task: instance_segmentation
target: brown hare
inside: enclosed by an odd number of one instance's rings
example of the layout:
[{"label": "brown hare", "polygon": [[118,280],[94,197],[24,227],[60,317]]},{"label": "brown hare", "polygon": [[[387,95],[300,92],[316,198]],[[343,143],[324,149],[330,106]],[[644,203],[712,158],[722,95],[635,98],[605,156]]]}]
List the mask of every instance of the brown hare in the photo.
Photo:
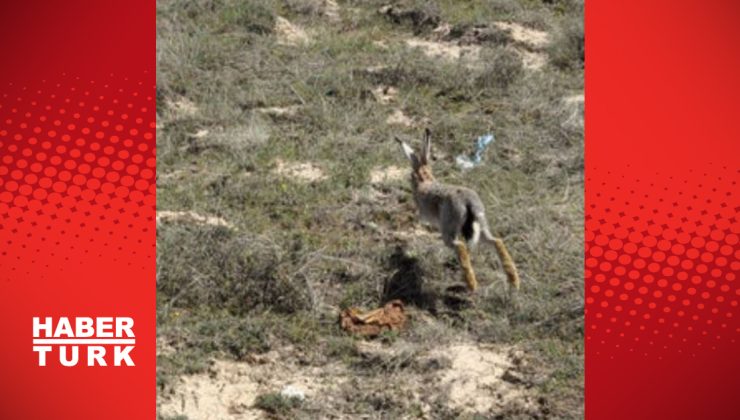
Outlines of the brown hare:
[{"label": "brown hare", "polygon": [[396,137],[412,167],[411,182],[413,194],[421,219],[438,228],[441,233],[445,245],[456,250],[459,261],[463,269],[464,279],[471,291],[475,291],[478,285],[470,259],[469,246],[475,246],[480,239],[494,246],[501,261],[511,287],[518,290],[520,281],[516,267],[502,240],[493,236],[489,230],[484,207],[479,195],[473,190],[465,187],[444,184],[435,180],[430,166],[431,148],[431,131],[426,128],[424,136],[421,153],[417,154],[410,146]]}]

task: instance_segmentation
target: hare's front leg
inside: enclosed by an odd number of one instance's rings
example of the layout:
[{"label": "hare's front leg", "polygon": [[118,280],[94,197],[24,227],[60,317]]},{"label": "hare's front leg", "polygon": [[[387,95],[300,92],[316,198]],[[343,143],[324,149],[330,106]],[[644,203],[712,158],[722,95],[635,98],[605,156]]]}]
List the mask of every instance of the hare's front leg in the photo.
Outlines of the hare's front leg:
[{"label": "hare's front leg", "polygon": [[457,252],[458,258],[463,270],[464,277],[464,281],[467,283],[468,287],[471,291],[475,291],[478,286],[477,280],[471,263],[469,251],[465,242],[457,239],[454,243]]}]

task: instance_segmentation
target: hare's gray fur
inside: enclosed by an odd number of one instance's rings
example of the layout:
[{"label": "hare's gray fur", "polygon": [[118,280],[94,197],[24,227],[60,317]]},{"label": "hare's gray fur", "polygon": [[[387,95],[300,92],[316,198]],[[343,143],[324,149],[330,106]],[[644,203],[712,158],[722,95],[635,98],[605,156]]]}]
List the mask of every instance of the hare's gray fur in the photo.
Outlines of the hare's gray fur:
[{"label": "hare's gray fur", "polygon": [[436,182],[424,183],[417,186],[414,196],[421,218],[439,229],[445,244],[450,247],[454,247],[454,241],[459,238],[463,238],[470,245],[475,245],[479,241],[481,232],[486,240],[494,238],[489,231],[485,216],[485,210],[478,194],[473,190],[463,187],[443,184]]},{"label": "hare's gray fur", "polygon": [[433,176],[430,165],[431,151],[431,132],[426,128],[421,152],[419,155],[408,145],[396,137],[412,167],[411,182],[414,197],[421,219],[437,227],[446,246],[457,250],[460,261],[466,273],[466,280],[472,289],[478,287],[470,264],[466,245],[475,246],[480,239],[495,246],[511,284],[518,288],[519,278],[512,260],[502,241],[491,234],[485,214],[485,208],[477,192],[465,187],[440,183]]}]

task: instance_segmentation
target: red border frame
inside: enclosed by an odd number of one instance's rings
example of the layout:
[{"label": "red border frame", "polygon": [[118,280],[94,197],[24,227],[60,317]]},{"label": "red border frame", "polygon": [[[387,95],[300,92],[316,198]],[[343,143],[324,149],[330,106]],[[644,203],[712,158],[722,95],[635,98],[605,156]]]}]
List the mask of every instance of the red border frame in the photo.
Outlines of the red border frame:
[{"label": "red border frame", "polygon": [[[0,327],[5,345],[0,370],[9,381],[0,381],[2,417],[107,418],[140,418],[154,415],[154,246],[155,242],[154,133],[155,2],[136,1],[107,4],[91,1],[49,2],[31,1],[0,4],[1,76],[0,162],[0,294],[5,299]],[[740,92],[740,46],[736,29],[740,7],[732,1],[590,2],[586,9],[587,46],[586,249],[586,411],[589,418],[734,418],[734,395],[740,381],[738,362],[738,274],[740,262],[737,186],[740,126],[736,122],[736,101]],[[136,368],[39,368],[30,349],[31,316],[127,315],[137,319]]]},{"label": "red border frame", "polygon": [[[62,2],[4,2],[0,7],[0,134],[0,293],[3,299],[0,333],[4,341],[0,362],[0,418],[151,418],[155,412],[155,206],[156,202],[155,81],[155,1],[102,2],[77,0]],[[76,367],[61,367],[57,361],[40,368],[32,348],[32,317],[132,316],[137,344],[131,354],[135,367],[87,367],[83,361]]]},{"label": "red border frame", "polygon": [[736,418],[734,395],[740,384],[740,365],[737,361],[740,318],[738,311],[740,258],[737,187],[740,151],[736,101],[740,93],[740,45],[736,31],[740,7],[734,2],[664,1],[589,2],[586,8],[587,54],[586,89],[586,245],[585,254],[586,310],[586,413],[588,418],[671,418]]}]

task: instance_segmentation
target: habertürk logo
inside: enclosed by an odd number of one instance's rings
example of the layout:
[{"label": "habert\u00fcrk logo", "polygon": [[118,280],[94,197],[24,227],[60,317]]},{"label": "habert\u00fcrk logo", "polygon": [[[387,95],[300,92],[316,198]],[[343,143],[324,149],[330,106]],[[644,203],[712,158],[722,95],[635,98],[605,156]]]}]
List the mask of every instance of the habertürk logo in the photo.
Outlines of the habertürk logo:
[{"label": "habert\u00fcrk logo", "polygon": [[76,317],[71,320],[65,316],[55,319],[51,317],[33,317],[33,351],[38,354],[38,365],[43,366],[58,361],[62,366],[71,367],[80,364],[88,366],[135,366],[130,354],[135,347],[135,336],[133,331],[134,321],[129,317]]}]

